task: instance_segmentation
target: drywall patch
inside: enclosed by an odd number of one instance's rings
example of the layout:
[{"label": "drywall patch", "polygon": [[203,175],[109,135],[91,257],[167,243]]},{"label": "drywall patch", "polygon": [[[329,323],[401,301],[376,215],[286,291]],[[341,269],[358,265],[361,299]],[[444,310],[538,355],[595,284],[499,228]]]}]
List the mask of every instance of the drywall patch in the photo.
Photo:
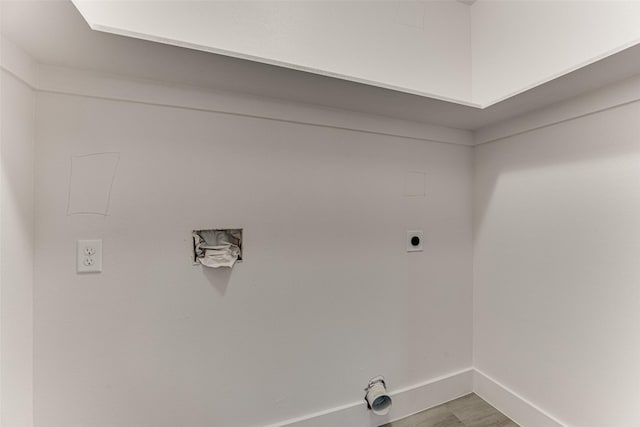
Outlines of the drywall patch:
[{"label": "drywall patch", "polygon": [[67,215],[86,214],[107,215],[110,201],[112,188],[120,156],[119,152],[105,152],[71,157],[71,164]]},{"label": "drywall patch", "polygon": [[410,197],[424,197],[426,194],[426,173],[422,172],[407,172],[405,176],[404,190],[403,195]]}]

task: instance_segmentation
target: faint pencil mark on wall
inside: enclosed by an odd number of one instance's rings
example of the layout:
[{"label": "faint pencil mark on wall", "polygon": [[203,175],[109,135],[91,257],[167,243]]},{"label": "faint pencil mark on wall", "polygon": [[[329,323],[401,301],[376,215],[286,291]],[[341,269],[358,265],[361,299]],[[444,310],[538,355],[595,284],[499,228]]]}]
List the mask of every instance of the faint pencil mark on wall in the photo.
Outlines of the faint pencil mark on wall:
[{"label": "faint pencil mark on wall", "polygon": [[71,157],[69,192],[67,211],[67,215],[88,214],[107,216],[110,202],[113,185],[120,156],[120,152],[104,152]]}]

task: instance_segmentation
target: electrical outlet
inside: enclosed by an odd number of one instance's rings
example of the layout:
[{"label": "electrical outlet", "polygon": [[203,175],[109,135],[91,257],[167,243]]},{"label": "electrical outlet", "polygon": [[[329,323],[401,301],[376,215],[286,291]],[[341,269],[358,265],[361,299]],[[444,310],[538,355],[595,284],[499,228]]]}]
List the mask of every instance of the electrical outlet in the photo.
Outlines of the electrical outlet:
[{"label": "electrical outlet", "polygon": [[415,231],[407,231],[406,236],[406,242],[407,252],[420,252],[424,250],[423,243],[423,233],[420,229]]},{"label": "electrical outlet", "polygon": [[102,272],[102,240],[77,240],[77,272],[79,273]]}]

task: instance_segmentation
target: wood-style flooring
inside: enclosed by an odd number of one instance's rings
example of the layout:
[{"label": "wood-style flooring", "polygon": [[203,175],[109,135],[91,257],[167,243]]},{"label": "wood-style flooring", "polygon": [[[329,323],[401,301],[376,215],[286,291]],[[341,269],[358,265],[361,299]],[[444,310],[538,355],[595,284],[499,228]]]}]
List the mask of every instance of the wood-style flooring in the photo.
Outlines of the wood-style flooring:
[{"label": "wood-style flooring", "polygon": [[475,394],[470,394],[446,403],[411,416],[386,424],[381,427],[519,427],[517,424],[483,400]]}]

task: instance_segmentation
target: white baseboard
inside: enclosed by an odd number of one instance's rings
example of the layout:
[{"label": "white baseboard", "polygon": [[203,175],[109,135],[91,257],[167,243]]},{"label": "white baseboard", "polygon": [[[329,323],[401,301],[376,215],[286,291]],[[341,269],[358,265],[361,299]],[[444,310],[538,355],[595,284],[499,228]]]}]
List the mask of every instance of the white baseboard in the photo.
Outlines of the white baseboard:
[{"label": "white baseboard", "polygon": [[473,380],[473,369],[469,368],[464,370],[445,375],[413,386],[391,392],[393,403],[392,409],[387,416],[375,416],[367,408],[363,398],[362,401],[334,408],[307,416],[274,424],[269,427],[376,427],[441,404],[472,392]]},{"label": "white baseboard", "polygon": [[469,368],[399,390],[392,391],[393,406],[391,411],[386,417],[375,416],[367,408],[364,400],[274,424],[266,427],[377,427],[392,421],[406,417],[473,392],[509,417],[522,427],[569,427],[565,424],[478,369]]},{"label": "white baseboard", "polygon": [[561,422],[543,410],[503,385],[493,379],[478,369],[474,369],[473,390],[477,395],[513,420],[522,427],[567,427],[567,425]]}]

